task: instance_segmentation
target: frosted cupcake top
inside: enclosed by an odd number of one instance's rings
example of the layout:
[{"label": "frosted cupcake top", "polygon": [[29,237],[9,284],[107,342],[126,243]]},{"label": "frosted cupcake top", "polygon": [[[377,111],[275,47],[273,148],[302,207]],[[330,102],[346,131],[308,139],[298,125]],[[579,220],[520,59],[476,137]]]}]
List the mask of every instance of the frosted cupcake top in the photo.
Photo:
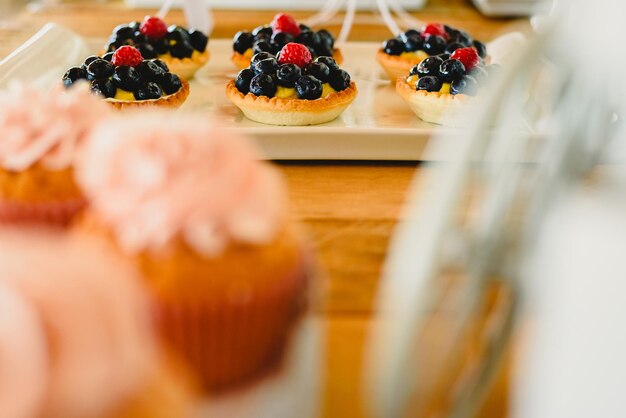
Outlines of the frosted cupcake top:
[{"label": "frosted cupcake top", "polygon": [[39,162],[45,167],[52,170],[60,170],[70,167],[74,162],[76,151],[91,128],[109,112],[109,108],[84,89],[79,88],[66,90],[62,88],[46,91],[17,83],[11,85],[7,91],[0,93],[0,166],[9,171],[22,171]]},{"label": "frosted cupcake top", "polygon": [[56,236],[31,235],[21,231],[3,231],[0,246],[0,369],[0,417],[89,418],[106,415],[150,382],[156,369],[158,355],[149,319],[149,307],[132,269],[98,245],[90,242],[70,243]]},{"label": "frosted cupcake top", "polygon": [[219,254],[227,244],[233,241],[255,244],[267,243],[272,240],[284,220],[286,200],[284,184],[278,173],[266,164],[258,161],[258,155],[248,141],[219,129],[211,122],[191,116],[173,117],[159,112],[116,119],[98,127],[90,138],[83,157],[77,167],[77,178],[99,219],[112,230],[118,242],[126,251],[161,250],[175,238],[181,238],[195,251],[208,256]]}]

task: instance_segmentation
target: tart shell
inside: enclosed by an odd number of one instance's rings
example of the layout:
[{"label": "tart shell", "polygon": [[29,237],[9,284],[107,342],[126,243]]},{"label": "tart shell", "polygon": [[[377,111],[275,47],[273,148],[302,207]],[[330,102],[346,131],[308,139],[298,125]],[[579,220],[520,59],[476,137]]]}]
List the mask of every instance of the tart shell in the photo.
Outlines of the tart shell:
[{"label": "tart shell", "polygon": [[179,108],[185,101],[189,95],[190,89],[188,82],[181,78],[182,87],[176,93],[162,97],[158,99],[149,100],[127,101],[117,100],[109,98],[105,99],[106,102],[118,110],[138,109],[144,107],[172,108],[173,109]]},{"label": "tart shell", "polygon": [[453,118],[454,110],[474,100],[474,98],[470,96],[462,94],[453,95],[448,93],[432,92],[427,92],[423,90],[415,90],[415,88],[405,81],[404,77],[398,77],[396,83],[396,91],[409,106],[414,113],[421,119],[427,122],[449,126],[454,126],[457,119]]},{"label": "tart shell", "polygon": [[392,82],[400,77],[408,75],[412,67],[420,63],[422,59],[409,59],[394,55],[385,54],[382,49],[379,49],[376,57],[378,62],[383,68]]},{"label": "tart shell", "polygon": [[195,73],[207,63],[210,55],[207,48],[205,51],[195,58],[184,58],[180,59],[167,56],[160,56],[159,59],[166,63],[171,73],[176,74],[180,77],[189,80],[194,77]]},{"label": "tart shell", "polygon": [[[231,57],[231,61],[240,69],[244,69],[250,66],[251,59],[244,55],[238,52],[234,51]],[[344,60],[343,56],[340,49],[336,48],[333,51],[333,58],[338,65],[341,65]]]},{"label": "tart shell", "polygon": [[273,125],[299,126],[321,124],[335,119],[350,105],[357,95],[357,89],[355,83],[351,82],[349,87],[342,91],[333,93],[326,97],[314,100],[270,98],[263,96],[256,96],[250,93],[244,95],[235,87],[235,80],[230,80],[226,87],[226,94],[230,101],[234,104],[250,119],[262,123]]}]

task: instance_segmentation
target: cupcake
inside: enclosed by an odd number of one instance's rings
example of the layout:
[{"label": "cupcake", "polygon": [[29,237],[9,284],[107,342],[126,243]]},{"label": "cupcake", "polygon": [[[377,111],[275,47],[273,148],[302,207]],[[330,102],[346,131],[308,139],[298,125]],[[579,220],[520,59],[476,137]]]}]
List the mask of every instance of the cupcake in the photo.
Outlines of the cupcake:
[{"label": "cupcake", "polygon": [[411,68],[418,64],[427,57],[437,55],[444,60],[458,48],[473,47],[482,59],[487,59],[487,50],[485,44],[477,40],[473,40],[466,32],[441,23],[429,23],[419,30],[410,29],[402,33],[397,37],[386,40],[377,53],[377,60],[389,77],[390,81],[395,81],[398,77],[405,76]]},{"label": "cupcake", "polygon": [[337,63],[342,64],[343,58],[340,50],[334,47],[335,38],[325,29],[315,31],[305,25],[297,23],[293,17],[283,13],[276,15],[270,25],[259,26],[251,32],[245,31],[240,31],[233,37],[233,52],[231,59],[234,64],[241,69],[247,68],[253,56],[258,53],[265,52],[275,55],[288,43],[293,42],[301,44],[307,47],[313,57],[324,56],[333,57]]},{"label": "cupcake", "polygon": [[103,98],[106,103],[119,110],[143,107],[177,108],[181,106],[189,95],[189,84],[175,73],[171,72],[167,64],[159,59],[145,59],[139,50],[131,46],[124,46],[111,53],[106,54],[102,57],[90,56],[78,67],[71,67],[62,78],[63,85],[68,88],[77,83],[82,83],[86,80],[90,82],[90,88],[92,92]]},{"label": "cupcake", "polygon": [[[191,416],[194,399],[183,377],[161,351],[151,325],[149,300],[134,271],[115,254],[93,241],[73,241],[50,234],[22,231],[3,230],[0,245],[0,374],[0,416],[31,418],[127,418],[156,417],[181,418]],[[143,399],[150,395],[150,403]]]},{"label": "cupcake", "polygon": [[105,48],[109,54],[124,46],[129,45],[137,47],[145,59],[158,59],[166,63],[172,72],[187,80],[191,79],[199,69],[205,65],[210,57],[207,47],[209,39],[207,35],[201,31],[194,29],[188,30],[180,26],[172,25],[168,27],[162,19],[154,16],[146,16],[142,23],[136,22],[119,25],[114,29]]},{"label": "cupcake", "polygon": [[45,223],[62,226],[67,224],[85,207],[85,200],[74,180],[73,171],[77,150],[94,124],[106,117],[110,109],[83,89],[42,91],[22,84],[12,84],[7,91],[0,93],[0,199],[0,223]]},{"label": "cupcake", "polygon": [[122,254],[136,261],[156,300],[160,329],[164,338],[198,373],[205,387],[214,390],[230,387],[249,380],[276,365],[302,307],[307,282],[303,247],[286,210],[284,185],[276,171],[265,163],[257,161],[258,156],[246,141],[218,129],[202,118],[186,117],[173,118],[157,113],[143,114],[111,122],[96,129],[91,137],[78,171],[79,182],[90,200],[91,206],[82,225],[83,230],[110,238]]},{"label": "cupcake", "polygon": [[357,89],[349,74],[340,68],[333,58],[325,56],[317,57],[314,61],[308,47],[297,43],[287,43],[276,56],[265,52],[260,52],[253,57],[249,68],[241,70],[235,79],[230,81],[226,87],[226,96],[236,106],[251,120],[272,125],[310,125],[328,122],[336,118],[350,105],[357,95]]},{"label": "cupcake", "polygon": [[454,51],[448,59],[444,60],[439,56],[432,56],[425,59],[411,69],[408,75],[398,78],[396,85],[396,90],[418,117],[427,122],[445,125],[450,125],[456,122],[452,112],[464,104],[471,103],[479,92],[479,88],[488,80],[490,74],[499,70],[499,66],[495,64],[485,66],[474,48],[461,48]]}]

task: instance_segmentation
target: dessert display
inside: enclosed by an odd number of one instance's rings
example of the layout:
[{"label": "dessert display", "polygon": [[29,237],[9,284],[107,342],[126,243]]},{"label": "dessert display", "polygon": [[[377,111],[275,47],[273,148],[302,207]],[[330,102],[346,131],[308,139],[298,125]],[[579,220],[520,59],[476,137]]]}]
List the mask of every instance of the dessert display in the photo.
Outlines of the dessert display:
[{"label": "dessert display", "polygon": [[231,59],[235,65],[241,69],[247,68],[253,56],[261,52],[265,52],[275,55],[287,44],[293,42],[301,44],[308,48],[313,58],[324,56],[333,57],[338,64],[342,64],[343,58],[340,50],[334,47],[334,37],[325,29],[315,31],[303,24],[298,24],[292,16],[280,12],[274,18],[270,25],[259,26],[251,32],[241,31],[236,34],[233,39],[233,54]]},{"label": "dessert display", "polygon": [[494,64],[485,66],[475,48],[458,48],[445,60],[440,56],[431,56],[426,58],[412,68],[407,76],[397,78],[396,90],[418,116],[424,121],[439,124],[449,124],[449,120],[446,116],[450,110],[470,101],[477,93],[480,86],[485,82],[489,74],[499,70],[498,64]]},{"label": "dessert display", "polygon": [[407,30],[396,37],[386,40],[377,53],[377,59],[393,83],[398,77],[406,75],[412,67],[416,65],[429,56],[440,55],[445,59],[446,55],[452,54],[457,49],[471,47],[475,48],[481,59],[487,58],[487,52],[485,44],[477,40],[473,40],[466,32],[449,26],[437,23],[429,23],[419,30],[413,29]]},{"label": "dessert display", "polygon": [[151,324],[149,300],[133,269],[101,245],[91,241],[72,241],[54,234],[30,231],[4,229],[0,242],[0,351],[2,358],[0,367],[0,416],[32,418],[187,418],[195,407],[194,395],[185,377],[173,360],[162,352]]},{"label": "dessert display", "polygon": [[6,224],[23,223],[43,223],[60,226],[67,225],[85,206],[85,200],[74,180],[74,167],[78,149],[93,126],[107,116],[110,108],[83,89],[66,90],[61,87],[48,92],[21,84],[12,84],[7,91],[0,93],[0,189],[0,223]]},{"label": "dessert display", "polygon": [[314,59],[307,47],[297,43],[287,43],[276,56],[267,52],[260,52],[252,57],[250,67],[240,71],[236,79],[229,82],[226,87],[227,96],[250,120],[273,125],[308,125],[324,123],[337,118],[357,96],[357,88],[347,72],[339,68],[333,57],[321,56]]},{"label": "dessert display", "polygon": [[71,87],[76,83],[89,82],[91,91],[102,97],[107,103],[118,109],[134,108],[140,106],[176,108],[180,107],[189,95],[189,83],[170,71],[166,63],[158,59],[145,60],[139,50],[131,46],[122,46],[114,52],[106,54],[102,57],[90,56],[84,61],[80,67],[72,67],[65,74],[62,80],[65,87]]},{"label": "dessert display", "polygon": [[209,40],[207,35],[200,31],[195,29],[188,30],[180,26],[172,25],[168,27],[162,19],[154,16],[146,16],[142,23],[134,22],[117,26],[113,31],[105,48],[108,53],[114,52],[121,47],[128,45],[136,47],[145,59],[158,59],[164,62],[172,72],[187,80],[191,79],[198,70],[205,65],[209,58],[207,46]]},{"label": "dessert display", "polygon": [[121,254],[137,263],[148,286],[154,295],[160,331],[165,339],[198,373],[205,387],[212,390],[228,388],[249,380],[276,366],[290,334],[304,307],[308,272],[303,245],[298,232],[288,217],[285,186],[277,171],[260,160],[250,143],[216,127],[201,117],[162,114],[158,112],[146,112],[110,121],[96,129],[91,137],[78,170],[78,180],[91,203],[81,227],[83,232],[104,237],[115,245]]}]

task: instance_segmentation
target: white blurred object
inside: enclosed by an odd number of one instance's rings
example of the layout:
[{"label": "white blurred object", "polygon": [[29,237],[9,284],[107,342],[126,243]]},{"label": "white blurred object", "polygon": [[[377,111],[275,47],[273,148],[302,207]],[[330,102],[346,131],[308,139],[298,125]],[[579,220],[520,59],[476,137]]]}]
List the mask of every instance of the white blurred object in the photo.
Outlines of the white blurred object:
[{"label": "white blurred object", "polygon": [[[212,33],[214,23],[209,1],[204,0],[180,0],[180,5],[182,8],[189,28],[193,28],[201,31],[209,35]],[[157,14],[159,18],[164,19],[170,10],[174,6],[175,0],[166,0],[161,3],[161,7]]]},{"label": "white blurred object", "polygon": [[529,16],[546,10],[546,2],[542,0],[472,0],[473,4],[484,14],[488,16]]},{"label": "white blurred object", "polygon": [[[265,10],[317,10],[324,4],[325,0],[301,0],[297,1],[287,0],[273,0],[269,1],[247,0],[205,0],[207,4],[216,9],[242,9]],[[134,8],[153,8],[161,6],[163,0],[125,0],[125,4],[129,7]],[[424,2],[421,0],[396,0],[403,6],[412,10],[419,9]],[[376,8],[376,0],[358,0],[358,10],[371,10]],[[174,0],[174,7],[180,7],[183,0]]]}]

